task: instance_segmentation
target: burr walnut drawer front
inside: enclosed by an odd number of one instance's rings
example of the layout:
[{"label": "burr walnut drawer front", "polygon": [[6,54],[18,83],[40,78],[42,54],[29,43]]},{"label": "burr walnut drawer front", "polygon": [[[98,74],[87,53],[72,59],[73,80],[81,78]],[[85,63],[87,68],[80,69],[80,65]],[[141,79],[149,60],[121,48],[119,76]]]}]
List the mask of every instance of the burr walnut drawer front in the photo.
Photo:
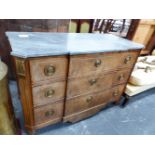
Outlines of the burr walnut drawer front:
[{"label": "burr walnut drawer front", "polygon": [[120,85],[115,87],[114,88],[103,91],[98,93],[86,95],[81,95],[83,96],[76,97],[69,99],[66,100],[65,107],[65,115],[68,115],[85,110],[98,105],[101,104],[105,104],[105,106],[108,102],[118,100],[120,97],[124,88],[124,85]]},{"label": "burr walnut drawer front", "polygon": [[34,115],[35,125],[37,125],[47,123],[55,123],[61,121],[63,113],[63,101],[59,102],[53,103],[52,104],[40,107],[41,108],[35,108],[34,111]]},{"label": "burr walnut drawer front", "polygon": [[59,100],[60,100],[64,99],[65,95],[65,88],[66,82],[64,81],[58,81],[60,82],[55,82],[38,86],[32,88],[33,97],[33,101],[34,107],[43,105],[55,102]]},{"label": "burr walnut drawer front", "polygon": [[31,77],[32,83],[33,83],[37,82],[51,79],[66,78],[67,74],[68,60],[67,56],[60,56],[56,57],[52,57],[48,58],[48,57],[32,59],[30,61],[30,67]]},{"label": "burr walnut drawer front", "polygon": [[69,77],[78,77],[90,75],[103,73],[106,71],[112,70],[116,70],[118,68],[124,68],[129,67],[131,68],[136,60],[138,55],[138,52],[121,52],[121,55],[118,51],[118,53],[110,53],[98,54],[94,54],[83,56],[84,55],[75,56],[71,56],[70,61]]}]

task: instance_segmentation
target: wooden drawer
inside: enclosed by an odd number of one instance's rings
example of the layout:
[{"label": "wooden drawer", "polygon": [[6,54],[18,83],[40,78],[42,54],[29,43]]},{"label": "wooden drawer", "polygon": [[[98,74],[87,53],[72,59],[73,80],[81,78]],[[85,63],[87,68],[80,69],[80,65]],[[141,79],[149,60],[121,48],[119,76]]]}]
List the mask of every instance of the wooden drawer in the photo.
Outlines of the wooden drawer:
[{"label": "wooden drawer", "polygon": [[110,97],[109,91],[104,91],[106,92],[101,92],[96,94],[92,94],[76,97],[66,100],[65,107],[65,115],[70,115],[70,114],[85,110],[86,109],[88,109],[96,105],[105,103],[105,105],[108,99],[108,97]]},{"label": "wooden drawer", "polygon": [[101,104],[105,104],[105,105],[109,102],[111,101],[118,100],[120,97],[124,88],[124,85],[119,85],[121,86],[118,86],[108,90],[105,90],[105,91],[94,94],[85,95],[77,97],[76,97],[66,100],[65,107],[65,115],[68,115],[85,110],[98,105]]},{"label": "wooden drawer", "polygon": [[81,112],[75,113],[71,115],[65,116],[63,118],[63,122],[70,122],[74,123],[79,121],[83,119],[85,119],[91,116],[96,114],[98,112],[103,108],[105,107],[105,102],[104,104],[98,105],[94,107],[87,109]]},{"label": "wooden drawer", "polygon": [[52,104],[44,106],[39,108],[35,108],[34,110],[34,114],[35,124],[37,126],[43,126],[49,124],[55,123],[61,121],[63,113],[63,101],[59,102],[53,103]]},{"label": "wooden drawer", "polygon": [[78,77],[91,75],[104,73],[104,72],[112,70],[117,70],[115,69],[129,67],[131,68],[136,60],[139,53],[140,52],[135,51],[131,52],[123,52],[113,53],[95,54],[87,55],[71,56],[70,60],[69,77]]},{"label": "wooden drawer", "polygon": [[109,88],[115,85],[117,85],[121,84],[126,83],[129,77],[131,70],[129,69],[122,69],[124,70],[115,71],[110,73],[102,74],[102,75],[79,78],[77,79],[76,77],[75,79],[73,78],[68,80],[67,93],[67,98],[73,97],[79,95],[87,93],[98,92],[102,90],[108,89]]},{"label": "wooden drawer", "polygon": [[32,89],[33,97],[33,101],[34,107],[47,104],[55,102],[59,100],[60,100],[64,99],[65,95],[66,83],[66,81],[59,81],[61,82],[56,82],[48,84],[40,85],[42,86],[33,87]]},{"label": "wooden drawer", "polygon": [[77,79],[78,78],[73,79],[69,79],[67,85],[67,98],[73,97],[78,95],[83,94],[89,93],[96,92],[103,90],[104,90],[111,87],[112,86],[113,78],[113,73],[109,74],[100,76],[93,76],[81,78]]},{"label": "wooden drawer", "polygon": [[126,83],[130,75],[131,71],[131,69],[125,69],[121,70],[114,72],[113,79],[113,84],[111,85],[116,85],[124,83]]},{"label": "wooden drawer", "polygon": [[67,74],[68,62],[68,57],[66,56],[61,56],[57,57],[46,57],[38,59],[31,59],[30,61],[30,65],[31,79],[32,83],[33,83],[37,82],[51,79],[66,78]]},{"label": "wooden drawer", "polygon": [[110,94],[109,99],[111,101],[115,101],[115,102],[119,101],[121,96],[123,93],[124,89],[126,85],[124,84],[122,84],[114,87],[110,90],[109,91]]}]

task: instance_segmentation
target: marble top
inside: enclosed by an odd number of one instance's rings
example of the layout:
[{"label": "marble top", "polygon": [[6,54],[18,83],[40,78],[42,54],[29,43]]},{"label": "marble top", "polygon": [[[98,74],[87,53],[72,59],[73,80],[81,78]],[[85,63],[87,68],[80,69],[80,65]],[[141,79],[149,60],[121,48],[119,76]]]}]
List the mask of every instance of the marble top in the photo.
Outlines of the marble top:
[{"label": "marble top", "polygon": [[6,36],[7,35],[11,45],[12,49],[11,55],[24,58],[33,57],[45,56],[60,55],[64,55],[68,54],[72,55],[79,54],[89,54],[93,53],[110,52],[132,50],[140,49],[144,48],[144,46],[140,44],[136,43],[133,42],[123,38],[115,36],[111,34],[107,34],[85,33],[62,33],[42,32],[6,32]]}]

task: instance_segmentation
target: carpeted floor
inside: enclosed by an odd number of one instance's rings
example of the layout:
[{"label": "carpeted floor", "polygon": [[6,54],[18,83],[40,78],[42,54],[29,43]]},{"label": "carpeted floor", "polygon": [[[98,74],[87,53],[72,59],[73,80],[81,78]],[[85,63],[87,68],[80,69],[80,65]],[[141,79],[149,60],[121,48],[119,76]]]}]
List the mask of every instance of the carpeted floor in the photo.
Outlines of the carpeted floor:
[{"label": "carpeted floor", "polygon": [[[119,106],[115,106],[107,108],[98,113],[92,117],[89,118],[74,124],[66,123],[60,123],[46,127],[37,131],[36,134],[41,135],[151,135],[155,134],[155,88],[140,94],[136,96],[131,99],[129,104],[124,108],[120,108]],[[15,110],[16,115],[20,120],[20,122],[22,130],[22,134],[26,134],[24,127],[23,115],[20,101],[18,95],[17,90],[17,86],[15,81],[10,81],[10,87],[12,98],[13,103]]]}]

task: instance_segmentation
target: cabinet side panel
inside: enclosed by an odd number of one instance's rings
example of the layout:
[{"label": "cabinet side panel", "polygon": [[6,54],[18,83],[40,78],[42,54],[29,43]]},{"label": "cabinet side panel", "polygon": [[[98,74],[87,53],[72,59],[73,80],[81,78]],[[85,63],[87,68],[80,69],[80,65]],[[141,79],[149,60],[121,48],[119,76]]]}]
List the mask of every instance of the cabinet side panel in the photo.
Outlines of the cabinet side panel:
[{"label": "cabinet side panel", "polygon": [[31,83],[29,67],[29,61],[25,59],[15,58],[16,71],[17,75],[19,89],[20,93],[20,97],[22,105],[24,116],[24,123],[26,128],[29,132],[33,132],[34,130],[34,114],[33,109],[32,94]]}]

